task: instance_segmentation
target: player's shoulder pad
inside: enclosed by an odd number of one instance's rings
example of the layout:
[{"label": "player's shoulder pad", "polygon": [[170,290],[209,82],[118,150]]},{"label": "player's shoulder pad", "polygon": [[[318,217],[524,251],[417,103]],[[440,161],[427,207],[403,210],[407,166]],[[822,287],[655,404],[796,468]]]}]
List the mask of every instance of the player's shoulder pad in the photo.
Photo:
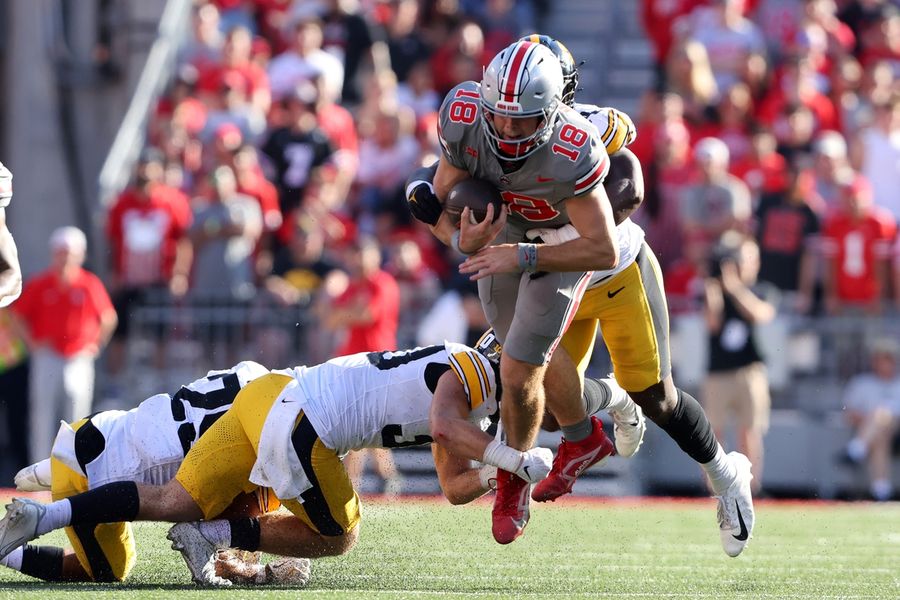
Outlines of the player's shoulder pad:
[{"label": "player's shoulder pad", "polygon": [[613,107],[600,107],[596,105],[576,103],[574,109],[591,123],[596,128],[607,151],[611,155],[632,143],[636,138],[637,132],[633,121],[628,114]]},{"label": "player's shoulder pad", "polygon": [[439,136],[442,143],[455,144],[461,142],[467,133],[480,127],[480,83],[473,81],[466,81],[451,89],[445,97],[439,110]]},{"label": "player's shoulder pad", "polygon": [[473,410],[495,394],[497,389],[495,373],[488,359],[476,350],[463,344],[445,341],[445,346],[450,366],[462,384],[469,400],[470,409]]},{"label": "player's shoulder pad", "polygon": [[609,169],[609,159],[599,134],[589,121],[572,109],[567,107],[561,111],[549,143],[549,147],[555,164],[553,170],[558,180],[572,182],[572,191],[566,197],[577,196],[588,192],[603,181]]}]

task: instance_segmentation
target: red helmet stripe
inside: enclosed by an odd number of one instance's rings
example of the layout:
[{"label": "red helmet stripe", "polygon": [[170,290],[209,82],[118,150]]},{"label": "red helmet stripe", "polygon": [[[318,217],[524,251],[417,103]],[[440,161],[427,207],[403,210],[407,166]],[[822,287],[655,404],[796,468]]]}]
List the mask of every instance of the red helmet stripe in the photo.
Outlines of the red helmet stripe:
[{"label": "red helmet stripe", "polygon": [[523,67],[527,62],[525,58],[528,51],[535,44],[527,42],[519,42],[507,69],[505,75],[505,81],[500,87],[505,101],[510,102],[516,101],[516,94],[520,79],[524,71]]}]

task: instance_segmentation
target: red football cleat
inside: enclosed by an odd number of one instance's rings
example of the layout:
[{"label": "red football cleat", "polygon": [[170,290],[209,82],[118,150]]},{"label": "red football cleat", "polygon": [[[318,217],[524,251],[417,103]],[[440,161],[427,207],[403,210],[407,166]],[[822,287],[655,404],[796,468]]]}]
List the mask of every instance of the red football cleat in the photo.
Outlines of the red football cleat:
[{"label": "red football cleat", "polygon": [[559,446],[550,474],[536,485],[531,497],[538,502],[554,501],[559,497],[571,492],[576,479],[588,468],[593,465],[601,462],[611,455],[615,454],[615,448],[613,442],[607,437],[602,428],[602,423],[597,417],[591,417],[593,425],[593,431],[589,437],[579,442],[569,442],[563,439]]},{"label": "red football cleat", "polygon": [[495,540],[501,544],[509,544],[520,536],[528,522],[530,514],[529,507],[529,498],[530,484],[516,475],[498,468],[496,479],[497,483],[496,495],[492,512],[492,532]]}]

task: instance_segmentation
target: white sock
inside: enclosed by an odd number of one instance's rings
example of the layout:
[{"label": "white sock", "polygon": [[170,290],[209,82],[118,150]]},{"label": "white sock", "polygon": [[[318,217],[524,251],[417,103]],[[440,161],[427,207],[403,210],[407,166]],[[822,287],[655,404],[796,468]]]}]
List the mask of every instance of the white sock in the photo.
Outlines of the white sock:
[{"label": "white sock", "polygon": [[217,519],[210,521],[203,521],[199,523],[199,528],[200,532],[205,538],[218,547],[231,547],[231,531],[230,522],[225,519]]},{"label": "white sock", "polygon": [[51,531],[70,525],[72,512],[71,505],[68,499],[65,499],[45,505],[46,512],[39,521],[36,530],[36,535],[40,536]]},{"label": "white sock", "polygon": [[855,436],[848,444],[846,448],[847,455],[853,460],[857,462],[860,462],[864,460],[867,454],[867,448],[865,442],[861,439]]},{"label": "white sock", "polygon": [[21,571],[24,547],[19,547],[15,549],[8,555],[0,561],[0,565],[4,566],[17,571]]},{"label": "white sock", "polygon": [[608,385],[610,392],[610,400],[605,410],[610,413],[623,411],[631,407],[633,403],[625,390],[612,378],[608,378],[599,380]]},{"label": "white sock", "polygon": [[890,480],[880,479],[872,482],[870,489],[873,498],[878,501],[886,501],[890,499],[892,492],[892,486]]},{"label": "white sock", "polygon": [[716,455],[712,461],[700,465],[708,476],[715,495],[722,495],[735,480],[737,476],[736,468],[720,444],[718,444]]}]

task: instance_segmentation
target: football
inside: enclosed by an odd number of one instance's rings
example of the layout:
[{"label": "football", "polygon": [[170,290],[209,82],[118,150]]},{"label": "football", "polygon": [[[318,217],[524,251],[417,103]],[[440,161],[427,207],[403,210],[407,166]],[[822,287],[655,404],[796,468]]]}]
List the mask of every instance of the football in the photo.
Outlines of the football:
[{"label": "football", "polygon": [[480,222],[485,218],[488,206],[494,204],[494,221],[499,217],[501,207],[503,203],[499,190],[488,181],[477,179],[466,179],[456,184],[449,193],[444,204],[444,209],[450,217],[454,225],[458,225],[464,208],[469,206],[473,222]]}]

